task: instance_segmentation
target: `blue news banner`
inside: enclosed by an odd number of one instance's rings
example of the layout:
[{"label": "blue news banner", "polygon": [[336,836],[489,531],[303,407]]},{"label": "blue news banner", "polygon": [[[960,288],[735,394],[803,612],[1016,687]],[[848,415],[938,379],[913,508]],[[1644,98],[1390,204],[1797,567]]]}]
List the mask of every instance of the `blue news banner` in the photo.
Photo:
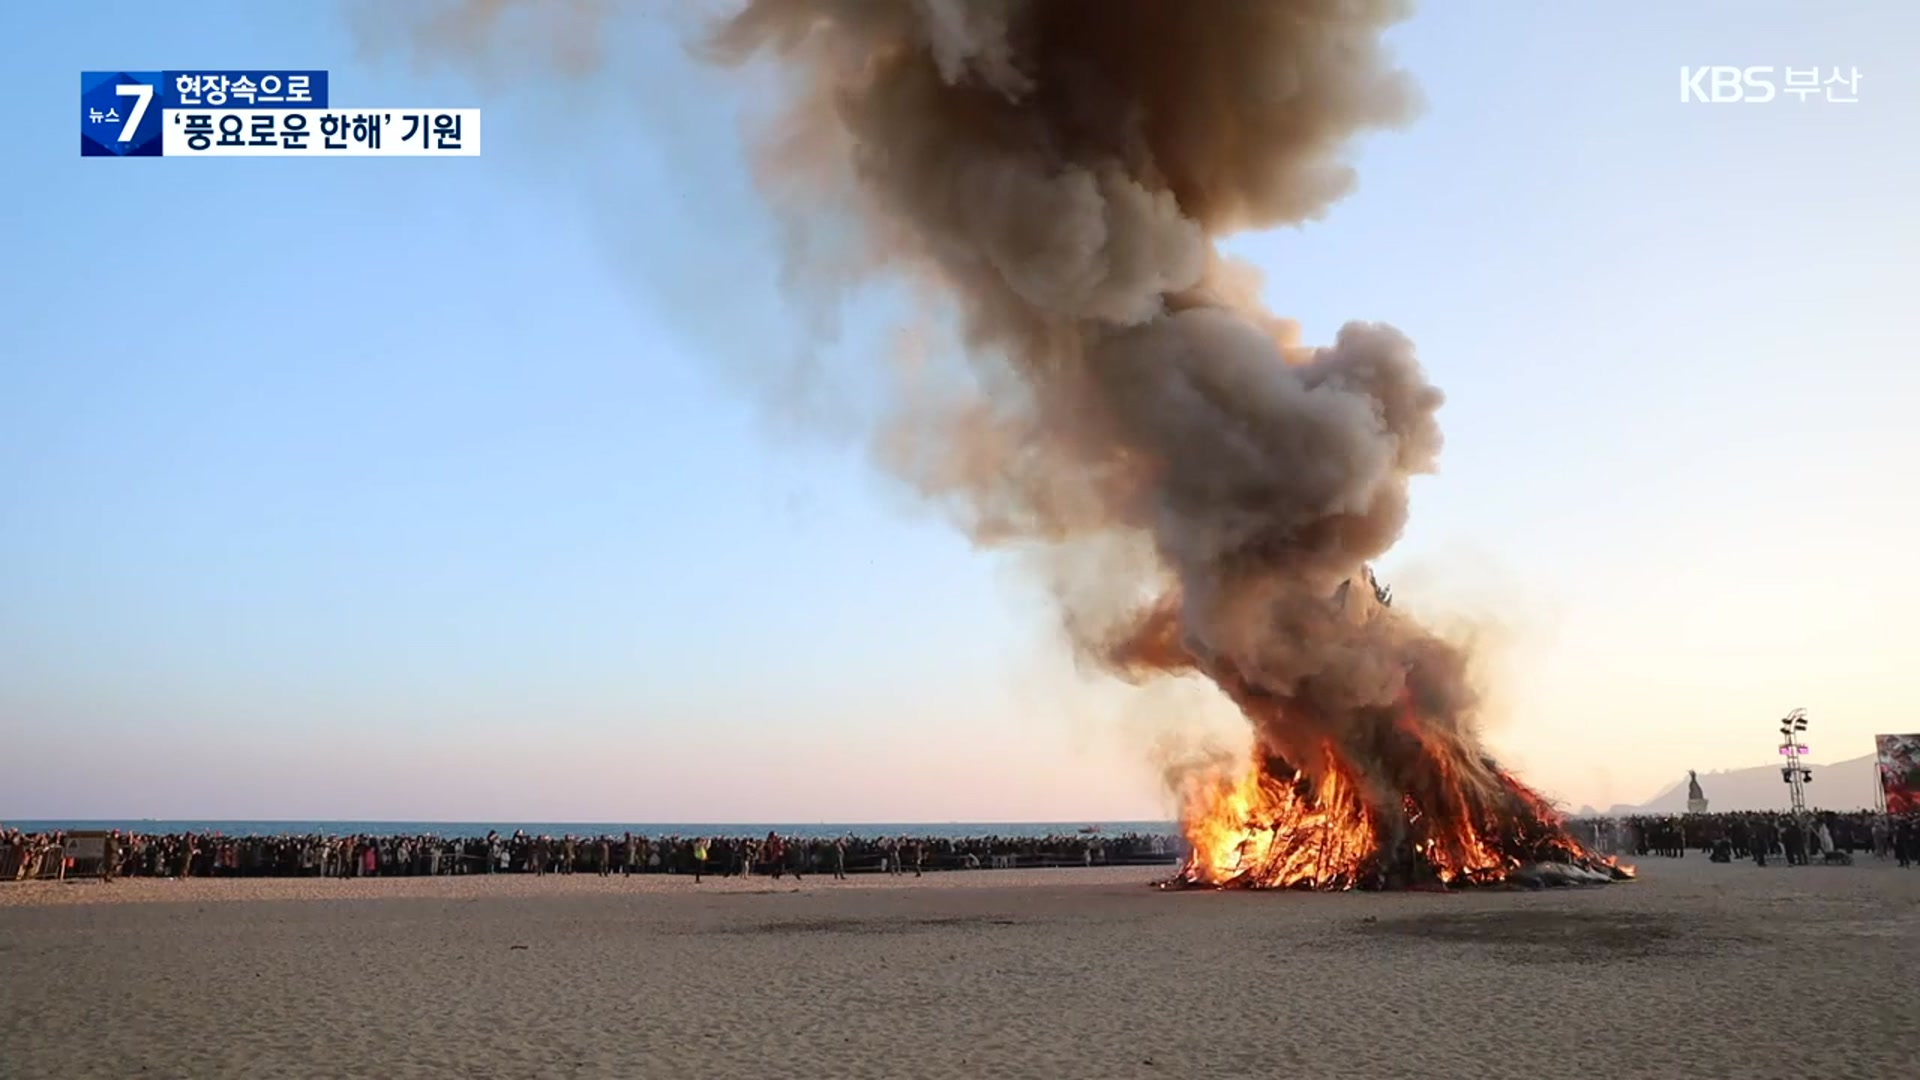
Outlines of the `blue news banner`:
[{"label": "blue news banner", "polygon": [[226,70],[210,71],[82,72],[81,156],[480,156],[480,109],[338,109],[330,107],[328,72],[305,70]]}]

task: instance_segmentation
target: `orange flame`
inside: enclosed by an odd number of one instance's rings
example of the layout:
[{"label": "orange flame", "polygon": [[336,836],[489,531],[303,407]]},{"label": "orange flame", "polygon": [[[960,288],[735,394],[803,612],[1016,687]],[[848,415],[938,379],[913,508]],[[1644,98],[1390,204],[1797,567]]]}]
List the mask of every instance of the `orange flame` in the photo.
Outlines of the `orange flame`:
[{"label": "orange flame", "polygon": [[1439,782],[1421,794],[1403,793],[1383,807],[1365,796],[1361,784],[1333,744],[1325,744],[1313,771],[1295,770],[1272,757],[1235,776],[1214,772],[1189,785],[1182,821],[1191,852],[1179,880],[1196,885],[1339,890],[1393,886],[1491,884],[1505,881],[1527,864],[1558,863],[1617,879],[1631,878],[1633,871],[1585,848],[1566,830],[1563,818],[1548,802],[1504,771],[1489,767],[1494,790],[1479,792],[1428,745],[1424,764]]},{"label": "orange flame", "polygon": [[1192,789],[1183,822],[1192,851],[1185,876],[1194,883],[1331,888],[1350,886],[1380,844],[1372,818],[1350,784],[1337,770],[1329,769],[1318,783],[1301,776],[1286,780],[1256,766],[1235,779],[1217,775]]},{"label": "orange flame", "polygon": [[1631,879],[1633,871],[1583,847],[1551,804],[1484,755],[1469,719],[1470,700],[1460,693],[1459,655],[1392,612],[1370,571],[1360,591],[1351,580],[1336,594],[1334,622],[1302,631],[1357,635],[1347,643],[1356,651],[1397,650],[1401,679],[1391,704],[1376,706],[1317,693],[1311,676],[1268,682],[1223,656],[1202,660],[1182,638],[1178,597],[1164,598],[1114,650],[1111,659],[1122,671],[1204,673],[1238,706],[1254,728],[1258,748],[1250,768],[1238,773],[1216,771],[1187,777],[1182,821],[1191,852],[1177,882],[1191,885],[1334,889],[1492,884],[1518,877],[1535,884]]}]

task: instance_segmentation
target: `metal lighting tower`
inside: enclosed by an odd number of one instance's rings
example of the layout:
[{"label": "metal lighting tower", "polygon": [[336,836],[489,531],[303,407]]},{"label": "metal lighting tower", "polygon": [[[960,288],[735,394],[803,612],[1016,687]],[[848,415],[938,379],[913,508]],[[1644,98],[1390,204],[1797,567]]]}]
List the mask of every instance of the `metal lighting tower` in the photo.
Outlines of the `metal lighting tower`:
[{"label": "metal lighting tower", "polygon": [[1781,720],[1780,729],[1783,739],[1779,752],[1786,760],[1781,769],[1783,780],[1788,784],[1792,811],[1797,818],[1805,818],[1806,810],[1804,787],[1811,781],[1811,771],[1800,759],[1810,751],[1801,740],[1809,725],[1804,709],[1796,709]]}]

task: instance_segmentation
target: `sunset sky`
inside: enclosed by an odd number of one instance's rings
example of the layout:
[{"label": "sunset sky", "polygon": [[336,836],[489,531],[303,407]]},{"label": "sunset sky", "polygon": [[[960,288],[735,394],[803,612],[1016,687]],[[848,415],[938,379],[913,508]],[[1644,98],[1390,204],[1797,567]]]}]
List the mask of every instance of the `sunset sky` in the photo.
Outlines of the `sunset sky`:
[{"label": "sunset sky", "polygon": [[[737,116],[756,90],[694,67],[675,26],[638,15],[603,26],[604,67],[569,78],[502,47],[475,64],[428,64],[335,4],[13,4],[0,18],[0,127],[9,139],[0,235],[0,816],[649,821],[956,821],[1152,819],[1168,811],[1149,748],[1167,732],[1236,736],[1238,721],[1196,686],[1138,693],[1074,671],[1044,592],[1016,558],[978,551],[868,462],[859,425],[899,314],[876,306],[846,312],[838,347],[799,357],[811,311],[780,289],[777,241],[744,162]],[[1441,474],[1416,483],[1412,527],[1381,569],[1400,605],[1485,627],[1492,744],[1531,781],[1571,805],[1642,801],[1686,773],[1770,762],[1781,714],[1805,706],[1816,763],[1871,753],[1873,732],[1920,730],[1914,695],[1916,368],[1920,82],[1909,56],[1920,22],[1915,4],[1526,5],[1484,1],[1427,5],[1389,40],[1428,98],[1418,121],[1359,144],[1360,191],[1306,229],[1238,237],[1229,246],[1267,271],[1267,301],[1321,342],[1356,317],[1400,326],[1447,397]],[[337,106],[483,108],[486,140],[479,159],[81,159],[73,137],[78,72],[192,67],[329,69]],[[1699,63],[1859,70],[1858,103],[1681,104],[1678,68]]]}]

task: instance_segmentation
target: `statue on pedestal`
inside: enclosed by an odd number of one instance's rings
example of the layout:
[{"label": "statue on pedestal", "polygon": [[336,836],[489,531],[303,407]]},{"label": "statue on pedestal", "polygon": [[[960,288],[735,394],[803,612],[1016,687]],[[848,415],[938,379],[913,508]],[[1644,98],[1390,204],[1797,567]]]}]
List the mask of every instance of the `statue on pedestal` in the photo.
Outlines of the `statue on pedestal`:
[{"label": "statue on pedestal", "polygon": [[1708,808],[1708,802],[1698,781],[1696,771],[1689,769],[1687,812],[1697,814],[1706,813]]}]

